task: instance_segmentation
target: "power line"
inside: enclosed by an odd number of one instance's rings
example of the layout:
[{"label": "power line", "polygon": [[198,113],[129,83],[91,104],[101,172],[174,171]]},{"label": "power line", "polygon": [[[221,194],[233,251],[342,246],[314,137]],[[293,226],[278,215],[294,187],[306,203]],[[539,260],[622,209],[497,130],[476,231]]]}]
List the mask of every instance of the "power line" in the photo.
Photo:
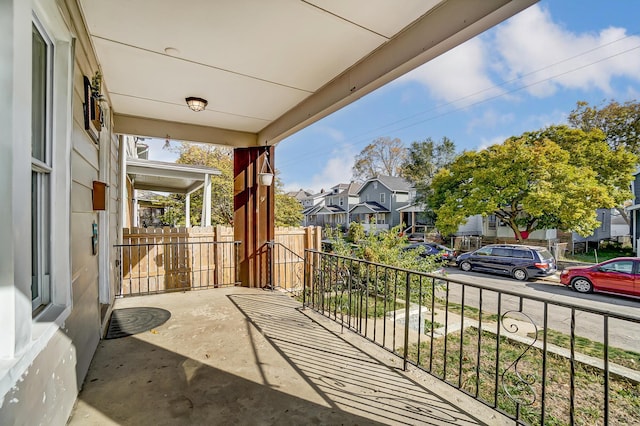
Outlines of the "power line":
[{"label": "power line", "polygon": [[[454,105],[487,92],[492,91],[525,79],[531,76],[551,68],[576,59],[617,43],[636,35],[638,33],[633,33],[624,37],[582,52],[511,79],[473,93],[445,103],[441,103],[426,110],[383,125],[367,131],[353,137],[354,141],[342,145],[353,147],[370,141],[370,139],[359,139],[365,136],[396,125],[398,124],[446,107]],[[478,101],[458,107],[436,115],[428,117],[401,127],[392,129],[395,131],[400,131],[459,111],[470,107],[479,105],[536,85],[551,81],[557,78],[589,67],[635,50],[640,49],[639,45],[580,66],[522,86],[513,89],[490,97],[484,98]],[[283,165],[293,164],[301,159],[308,158],[323,151],[320,147],[318,150],[307,151],[303,154],[295,157],[283,163]]]}]

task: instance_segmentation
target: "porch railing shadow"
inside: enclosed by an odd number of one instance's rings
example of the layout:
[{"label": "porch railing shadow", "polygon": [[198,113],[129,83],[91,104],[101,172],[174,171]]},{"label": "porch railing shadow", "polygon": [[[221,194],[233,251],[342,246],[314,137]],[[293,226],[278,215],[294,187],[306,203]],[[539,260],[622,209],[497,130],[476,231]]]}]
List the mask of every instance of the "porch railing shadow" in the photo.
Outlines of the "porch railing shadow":
[{"label": "porch railing shadow", "polygon": [[371,341],[397,356],[405,366],[413,365],[522,424],[623,424],[630,418],[638,419],[640,402],[640,343],[628,337],[640,335],[640,316],[626,316],[573,303],[566,303],[454,280],[441,275],[427,274],[316,251],[306,251],[305,287],[302,298],[305,305]]}]

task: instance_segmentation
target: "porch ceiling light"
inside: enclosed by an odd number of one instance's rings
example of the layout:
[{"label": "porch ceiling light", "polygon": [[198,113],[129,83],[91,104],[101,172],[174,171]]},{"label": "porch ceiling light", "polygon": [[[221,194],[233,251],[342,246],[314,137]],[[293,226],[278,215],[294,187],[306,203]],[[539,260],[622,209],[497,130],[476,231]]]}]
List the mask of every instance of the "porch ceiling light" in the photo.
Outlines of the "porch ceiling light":
[{"label": "porch ceiling light", "polygon": [[187,97],[185,100],[190,109],[197,112],[200,111],[204,110],[208,103],[208,101],[204,99],[196,97]]}]

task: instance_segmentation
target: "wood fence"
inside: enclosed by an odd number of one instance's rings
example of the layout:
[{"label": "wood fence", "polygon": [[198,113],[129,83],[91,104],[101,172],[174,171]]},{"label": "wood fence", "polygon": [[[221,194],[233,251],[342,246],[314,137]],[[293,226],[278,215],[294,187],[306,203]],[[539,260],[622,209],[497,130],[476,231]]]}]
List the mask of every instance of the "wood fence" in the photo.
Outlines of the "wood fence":
[{"label": "wood fence", "polygon": [[[234,241],[233,227],[216,226],[214,227],[168,228],[136,228],[123,230],[123,244],[116,246],[120,283],[118,296],[122,296],[226,286],[239,284],[237,267],[239,242]],[[271,245],[271,279],[270,286],[291,289],[302,285],[304,249],[320,249],[321,231],[319,227],[296,228],[292,227],[275,228],[275,238]]]}]

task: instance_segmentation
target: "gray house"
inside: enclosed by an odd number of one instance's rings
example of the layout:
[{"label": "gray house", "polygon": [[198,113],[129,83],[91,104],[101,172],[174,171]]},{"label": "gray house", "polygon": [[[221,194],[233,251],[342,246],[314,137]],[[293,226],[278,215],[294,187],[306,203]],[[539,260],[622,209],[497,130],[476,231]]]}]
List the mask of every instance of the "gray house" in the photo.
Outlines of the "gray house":
[{"label": "gray house", "polygon": [[640,237],[640,168],[634,174],[634,179],[631,184],[631,190],[633,194],[633,204],[626,209],[630,216],[631,222],[631,237],[632,245],[637,255],[640,255],[640,244],[638,244],[638,240]]},{"label": "gray house", "polygon": [[376,229],[388,229],[401,223],[401,213],[398,209],[409,204],[414,195],[414,190],[410,183],[400,177],[380,176],[375,178],[370,179],[363,184],[359,192],[359,203],[350,209],[351,220],[359,222],[365,225],[365,230],[369,230],[374,224]]},{"label": "gray house", "polygon": [[352,182],[347,184],[343,183],[333,186],[329,192],[321,192],[321,197],[318,198],[316,204],[308,207],[303,211],[304,219],[304,224],[308,226],[318,226],[347,227],[350,221],[349,213],[349,209],[359,202],[358,191],[362,185],[358,183]]}]

